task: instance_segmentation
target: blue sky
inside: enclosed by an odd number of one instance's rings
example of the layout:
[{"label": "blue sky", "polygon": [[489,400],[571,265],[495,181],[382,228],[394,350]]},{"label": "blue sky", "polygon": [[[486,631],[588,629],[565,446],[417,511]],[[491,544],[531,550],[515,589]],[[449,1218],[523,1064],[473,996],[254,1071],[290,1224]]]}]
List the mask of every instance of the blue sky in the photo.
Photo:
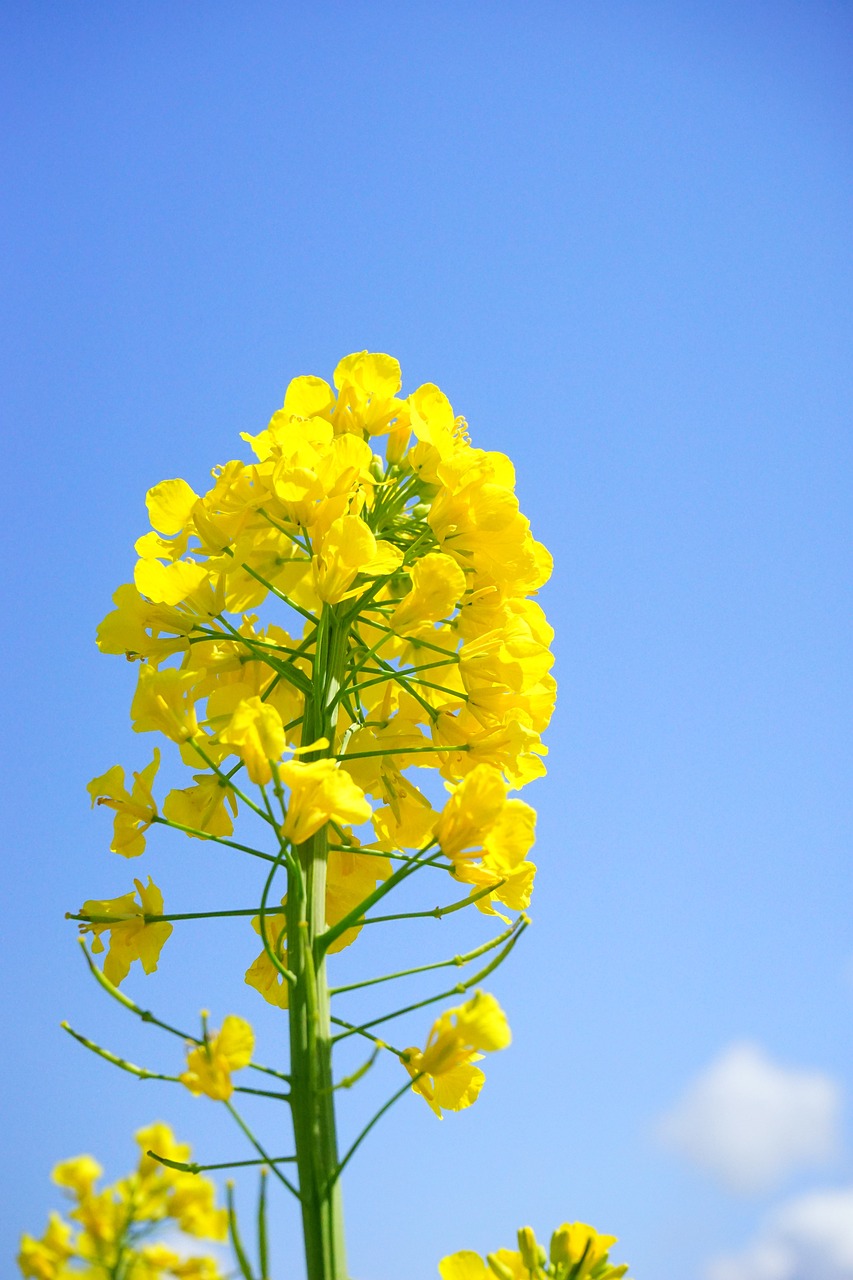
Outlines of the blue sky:
[{"label": "blue sky", "polygon": [[[117,1175],[130,1163],[132,1129],[162,1115],[211,1160],[234,1147],[213,1106],[111,1074],[57,1029],[62,1017],[132,1058],[174,1068],[170,1053],[91,991],[63,911],[127,890],[127,867],[107,852],[108,822],[89,811],[84,783],[116,761],[138,768],[146,752],[126,720],[132,672],[94,650],[93,629],[130,573],[149,485],[178,474],[200,489],[211,466],[239,453],[238,432],[261,430],[293,375],[330,373],[341,355],[368,347],[399,357],[407,389],[434,380],[469,421],[475,443],[513,456],[522,505],[557,562],[542,600],[555,626],[561,699],[551,734],[550,777],[525,795],[540,809],[535,927],[493,984],[516,1033],[512,1050],[494,1059],[478,1106],[439,1125],[416,1098],[401,1106],[352,1169],[345,1190],[353,1274],[361,1280],[429,1280],[442,1253],[512,1244],[515,1227],[583,1218],[616,1235],[639,1280],[765,1280],[767,1249],[787,1249],[784,1280],[850,1280],[853,1242],[808,1223],[841,1216],[853,1183],[850,1119],[853,959],[850,783],[851,11],[844,3],[378,3],[0,3],[4,271],[1,311],[9,514],[2,666],[7,724],[3,1085],[13,1163],[0,1244],[6,1257],[57,1201],[47,1175],[54,1160],[90,1149]],[[154,978],[133,984],[139,999],[189,1022],[201,1006],[263,1019],[242,979],[243,935],[184,932]],[[200,851],[160,841],[145,868],[177,901],[221,903],[222,887]],[[293,1214],[282,1205],[274,1236],[280,1274],[299,1275]],[[461,936],[446,922],[405,941],[420,954],[450,954]],[[746,1192],[739,1174],[752,1157],[770,1174]],[[762,1113],[744,1156],[741,1116]],[[269,1022],[259,1034],[272,1057],[282,1029]]]}]

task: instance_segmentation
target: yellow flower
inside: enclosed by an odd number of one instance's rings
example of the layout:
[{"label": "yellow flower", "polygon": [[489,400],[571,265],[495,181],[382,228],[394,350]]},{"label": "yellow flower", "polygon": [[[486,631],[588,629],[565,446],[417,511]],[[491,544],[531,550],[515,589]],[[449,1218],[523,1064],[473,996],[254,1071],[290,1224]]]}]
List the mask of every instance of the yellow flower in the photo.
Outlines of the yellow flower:
[{"label": "yellow flower", "polygon": [[432,833],[438,816],[420,791],[401,776],[397,787],[390,785],[390,779],[386,779],[386,794],[389,804],[373,812],[373,824],[376,835],[375,845],[379,848],[390,850],[421,849],[426,845]]},{"label": "yellow flower", "polygon": [[204,1175],[178,1172],[175,1176],[168,1203],[168,1215],[175,1219],[180,1229],[198,1238],[223,1241],[227,1238],[227,1213],[225,1209],[217,1208],[215,1203],[216,1191],[215,1185]]},{"label": "yellow flower", "polygon": [[452,788],[450,797],[436,822],[434,834],[446,856],[455,862],[480,856],[484,833],[495,825],[506,804],[507,786],[497,768],[487,764],[481,764],[474,768],[459,784]]},{"label": "yellow flower", "polygon": [[26,1234],[22,1236],[17,1261],[23,1276],[31,1280],[58,1280],[60,1273],[64,1271],[64,1264],[74,1251],[71,1242],[72,1230],[56,1212],[50,1212],[49,1225],[40,1241]]},{"label": "yellow flower", "polygon": [[281,780],[290,790],[286,819],[281,830],[282,836],[295,844],[302,844],[330,820],[343,824],[362,824],[370,819],[372,810],[361,789],[345,770],[340,769],[336,761],[326,758],[313,762],[291,761],[283,763],[279,769]]},{"label": "yellow flower", "polygon": [[411,590],[396,607],[388,623],[398,633],[403,634],[427,623],[432,624],[451,614],[466,593],[466,576],[454,559],[441,553],[431,552],[415,562],[410,572]]},{"label": "yellow flower", "polygon": [[188,523],[198,497],[186,481],[182,479],[173,479],[163,481],[149,489],[146,495],[146,503],[152,528],[168,538],[181,533]]},{"label": "yellow flower", "polygon": [[336,432],[349,432],[370,437],[387,432],[407,416],[407,403],[396,398],[401,386],[401,374],[399,362],[391,356],[365,351],[349,355],[340,361],[334,372],[334,382],[338,392],[338,401],[332,417]]},{"label": "yellow flower", "polygon": [[208,567],[197,563],[179,559],[169,563],[163,563],[159,559],[142,557],[138,560],[134,573],[134,582],[139,592],[154,604],[163,604],[174,607],[186,600],[199,590],[208,577]]},{"label": "yellow flower", "polygon": [[392,574],[402,562],[402,552],[390,542],[377,540],[365,522],[358,515],[344,514],[333,521],[326,532],[315,539],[315,556],[313,561],[314,585],[320,600],[330,604],[342,601],[358,575],[380,576]]},{"label": "yellow flower", "polygon": [[209,1038],[207,1042],[190,1050],[187,1057],[187,1069],[179,1078],[193,1094],[199,1095],[203,1093],[212,1099],[226,1101],[233,1092],[231,1073],[248,1065],[251,1060],[254,1047],[254,1032],[246,1021],[235,1015],[228,1015],[225,1019],[221,1030]]},{"label": "yellow flower", "polygon": [[528,1269],[524,1264],[521,1254],[511,1250],[502,1249],[488,1255],[485,1262],[478,1254],[468,1251],[462,1251],[441,1260],[438,1270],[443,1280],[537,1280],[545,1275],[541,1271]]},{"label": "yellow flower", "polygon": [[177,1162],[188,1162],[191,1154],[191,1148],[189,1144],[178,1143],[170,1127],[163,1122],[156,1122],[136,1131],[134,1137],[140,1148],[139,1174],[144,1177],[155,1173],[158,1177],[169,1178],[173,1172],[148,1155],[148,1151],[153,1151],[158,1155]]},{"label": "yellow flower", "polygon": [[170,668],[155,670],[147,662],[140,665],[137,689],[131,704],[132,727],[137,732],[159,731],[175,743],[181,743],[194,736],[198,731],[194,702],[193,689],[199,678],[198,672]]},{"label": "yellow flower", "polygon": [[628,1271],[628,1266],[610,1267],[606,1265],[610,1248],[618,1241],[616,1237],[601,1235],[592,1227],[583,1223],[563,1223],[553,1234],[550,1247],[551,1262],[559,1276],[571,1275],[572,1280],[589,1280],[594,1276],[596,1280],[618,1280]]},{"label": "yellow flower", "polygon": [[506,798],[507,784],[493,765],[479,764],[455,787],[436,824],[434,833],[443,851],[454,864],[454,874],[457,879],[478,889],[494,885],[494,892],[478,899],[477,906],[489,915],[493,913],[492,901],[498,901],[515,910],[525,910],[529,905],[536,865],[524,859],[534,842],[536,811],[520,800]]},{"label": "yellow flower", "polygon": [[438,1265],[439,1273],[443,1280],[490,1280],[489,1273],[485,1264],[479,1255],[470,1251],[461,1251],[441,1259]]},{"label": "yellow flower", "polygon": [[[259,992],[267,1002],[279,1008],[286,1009],[289,1004],[289,985],[283,974],[275,967],[264,947],[245,974],[245,982]],[[270,946],[281,962],[287,968],[287,949],[283,942],[286,936],[286,920],[283,913],[271,914],[266,915],[265,925],[267,938]],[[252,921],[252,926],[257,934],[261,935],[260,916],[255,916]],[[283,906],[287,899],[282,899]]]},{"label": "yellow flower", "polygon": [[92,779],[87,788],[92,800],[92,806],[105,805],[116,812],[111,850],[125,857],[135,857],[141,855],[145,848],[145,834],[158,812],[151,788],[159,766],[160,752],[155,748],[152,761],[142,772],[133,774],[134,782],[130,794],[125,788],[123,767],[115,765],[104,774]]},{"label": "yellow flower", "polygon": [[547,1280],[620,1280],[627,1273],[628,1265],[610,1266],[607,1254],[617,1238],[599,1235],[591,1226],[580,1223],[562,1225],[552,1236],[549,1265],[545,1252],[538,1243],[531,1228],[525,1227],[518,1231],[519,1251],[500,1249],[487,1255],[485,1262],[478,1254],[468,1251],[459,1252],[442,1259],[438,1267],[442,1280]]},{"label": "yellow flower", "polygon": [[152,604],[143,598],[134,584],[123,584],[112,596],[117,608],[106,615],[97,628],[96,641],[101,653],[124,654],[130,659],[145,658],[157,663],[175,652],[186,652],[190,649],[187,637],[196,622],[194,618],[171,607]]},{"label": "yellow flower", "polygon": [[138,905],[133,892],[112,900],[86,900],[79,914],[95,917],[108,917],[104,920],[80,923],[80,933],[94,933],[92,949],[95,954],[103,952],[104,947],[101,935],[105,932],[109,933],[109,950],[104,963],[104,974],[114,985],[119,986],[128,973],[132,962],[138,959],[148,975],[156,971],[161,950],[174,928],[168,921],[148,921],[145,917],[163,915],[163,898],[160,890],[149,876],[147,887],[138,880],[133,880],[140,899]]},{"label": "yellow flower", "polygon": [[172,1274],[179,1280],[225,1280],[215,1259],[207,1256],[194,1256],[172,1265]]},{"label": "yellow flower", "polygon": [[507,1047],[511,1040],[511,1034],[504,1014],[494,997],[479,990],[465,1005],[445,1011],[433,1024],[423,1053],[415,1047],[407,1049],[401,1059],[414,1080],[412,1088],[424,1098],[438,1117],[442,1118],[442,1109],[461,1110],[471,1105],[476,1099],[485,1080],[483,1072],[472,1064],[483,1056],[481,1051],[493,1051]]},{"label": "yellow flower", "polygon": [[466,688],[471,689],[479,685],[502,686],[519,694],[531,689],[549,672],[555,658],[547,646],[533,637],[529,629],[521,619],[515,619],[512,623],[465,643],[459,653],[460,669]]},{"label": "yellow flower", "polygon": [[[194,774],[194,787],[172,790],[166,797],[163,806],[163,815],[172,822],[217,836],[229,837],[233,832],[232,816],[237,816],[237,801],[233,790],[225,785],[213,774]],[[231,814],[227,813],[230,806]]]},{"label": "yellow flower", "polygon": [[103,1170],[100,1164],[90,1155],[83,1155],[58,1163],[52,1171],[52,1180],[59,1186],[71,1190],[76,1197],[80,1199],[90,1194],[95,1182],[101,1177]]},{"label": "yellow flower", "polygon": [[272,776],[271,763],[280,760],[286,744],[284,728],[278,711],[257,695],[240,701],[226,726],[218,735],[219,744],[235,748],[246,766],[249,776],[254,783],[263,785],[269,782]]}]

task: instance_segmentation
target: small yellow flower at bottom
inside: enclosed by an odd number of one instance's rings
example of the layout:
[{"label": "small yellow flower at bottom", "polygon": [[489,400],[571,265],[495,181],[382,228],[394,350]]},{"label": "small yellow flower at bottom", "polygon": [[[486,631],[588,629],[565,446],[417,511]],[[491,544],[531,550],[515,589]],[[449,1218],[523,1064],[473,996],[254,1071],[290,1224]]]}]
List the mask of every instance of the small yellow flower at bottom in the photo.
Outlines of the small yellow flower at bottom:
[{"label": "small yellow flower at bottom", "polygon": [[628,1266],[608,1266],[609,1249],[618,1241],[616,1237],[599,1234],[594,1228],[584,1223],[563,1223],[552,1235],[550,1246],[550,1257],[553,1273],[557,1276],[570,1275],[578,1280],[618,1280],[627,1273]]},{"label": "small yellow flower at bottom", "polygon": [[71,1242],[72,1230],[54,1210],[50,1214],[48,1227],[40,1241],[26,1234],[22,1236],[20,1250],[17,1260],[22,1275],[30,1280],[55,1280],[65,1268],[64,1264],[74,1251]]},{"label": "small yellow flower at bottom", "polygon": [[518,1231],[519,1251],[501,1249],[487,1255],[485,1260],[472,1251],[462,1251],[441,1259],[438,1268],[442,1280],[621,1280],[628,1271],[628,1265],[611,1266],[608,1257],[611,1246],[617,1242],[615,1237],[601,1235],[590,1226],[582,1223],[564,1223],[552,1234],[549,1257],[539,1245],[531,1228],[525,1227]]},{"label": "small yellow flower at bottom", "polygon": [[224,1020],[221,1030],[212,1036],[204,1043],[190,1050],[187,1059],[187,1069],[180,1077],[181,1082],[195,1095],[204,1094],[214,1100],[226,1101],[231,1097],[234,1087],[230,1077],[233,1071],[247,1066],[251,1060],[254,1047],[254,1032],[246,1021],[235,1015],[228,1015]]}]

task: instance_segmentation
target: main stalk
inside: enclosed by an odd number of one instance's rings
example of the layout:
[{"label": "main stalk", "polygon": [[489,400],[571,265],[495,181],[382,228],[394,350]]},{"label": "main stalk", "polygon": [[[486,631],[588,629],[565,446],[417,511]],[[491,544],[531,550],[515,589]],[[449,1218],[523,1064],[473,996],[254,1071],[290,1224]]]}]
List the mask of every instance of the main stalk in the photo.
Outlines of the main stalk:
[{"label": "main stalk", "polygon": [[[288,966],[297,978],[290,992],[291,1102],[308,1280],[347,1280],[341,1185],[337,1176],[338,1160],[331,1054],[330,1004],[325,959],[315,944],[326,928],[325,910],[328,839],[325,827],[295,849],[302,876],[288,876],[287,926]],[[306,699],[302,741],[307,744],[326,737],[329,744],[304,758],[316,759],[335,754],[335,700],[344,676],[348,625],[336,616],[335,607],[325,604],[318,624],[311,693]]]}]

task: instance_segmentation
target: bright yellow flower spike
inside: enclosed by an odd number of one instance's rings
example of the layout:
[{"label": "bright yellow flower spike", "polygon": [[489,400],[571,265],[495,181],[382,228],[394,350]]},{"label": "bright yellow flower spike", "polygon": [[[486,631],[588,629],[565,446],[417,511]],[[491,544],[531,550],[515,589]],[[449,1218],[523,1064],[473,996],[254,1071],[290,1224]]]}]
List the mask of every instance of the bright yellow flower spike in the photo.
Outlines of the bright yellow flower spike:
[{"label": "bright yellow flower spike", "polygon": [[254,1047],[254,1034],[250,1025],[244,1020],[235,1015],[227,1015],[220,1032],[210,1037],[207,1042],[190,1050],[187,1057],[187,1069],[180,1077],[181,1082],[195,1095],[203,1094],[215,1100],[227,1101],[233,1093],[232,1072],[247,1066],[251,1060]]},{"label": "bright yellow flower spike", "polygon": [[97,1191],[94,1185],[103,1170],[89,1154],[61,1162],[54,1171],[54,1181],[71,1194],[74,1204],[69,1213],[73,1226],[53,1212],[42,1240],[23,1235],[17,1261],[22,1275],[30,1280],[104,1280],[106,1276],[142,1280],[226,1280],[214,1259],[206,1256],[187,1256],[185,1246],[178,1252],[168,1244],[150,1239],[153,1231],[160,1227],[219,1242],[227,1238],[227,1211],[215,1207],[216,1186],[206,1177],[164,1167],[146,1154],[148,1147],[169,1159],[188,1162],[191,1152],[188,1145],[177,1143],[169,1127],[159,1122],[137,1131],[136,1138],[143,1152],[137,1169],[114,1184]]},{"label": "bright yellow flower spike", "polygon": [[[551,572],[550,555],[534,538],[515,494],[515,469],[507,456],[473,446],[466,423],[440,389],[429,382],[402,396],[400,364],[388,354],[362,351],[343,357],[330,381],[311,376],[294,378],[265,429],[246,439],[255,457],[215,467],[210,488],[199,496],[183,479],[164,479],[146,497],[151,526],[134,544],[139,563],[97,631],[99,647],[139,661],[131,714],[134,731],[159,733],[173,743],[192,780],[174,780],[159,815],[151,792],[154,764],[126,788],[119,766],[91,784],[92,797],[115,809],[113,848],[129,857],[141,852],[152,821],[209,839],[205,867],[223,844],[266,858],[271,903],[285,891],[312,948],[287,940],[284,913],[269,914],[264,929],[273,955],[294,970],[283,975],[265,948],[251,965],[245,979],[276,1007],[287,1008],[306,1035],[291,1042],[294,1098],[332,1133],[334,1095],[328,1088],[327,1044],[315,1032],[327,1022],[324,958],[359,937],[358,922],[329,943],[329,928],[359,914],[395,864],[394,886],[419,862],[435,862],[468,888],[483,913],[525,912],[533,885],[534,810],[510,793],[545,773],[543,735],[553,711],[552,632],[534,596]],[[436,1113],[471,1105],[484,1082],[479,1057],[510,1042],[506,1020],[493,998],[480,993],[438,1018],[425,1045],[401,1055],[417,1091]],[[156,885],[98,904],[104,919],[92,921],[96,951],[111,939],[104,971],[120,982],[134,958],[152,968],[169,926],[155,904]],[[182,1081],[194,1092],[225,1100],[252,1051],[252,1029],[231,1017],[218,1035],[191,1049]],[[521,1234],[518,1251],[458,1255],[443,1268],[450,1280],[538,1280],[570,1265],[543,1261],[532,1234]],[[214,1202],[190,1174],[141,1167],[136,1176],[152,1215],[170,1205],[173,1220],[199,1221],[210,1231]],[[93,1193],[86,1197],[85,1247],[118,1240],[128,1200]],[[163,1246],[147,1244],[135,1264],[142,1280],[182,1267]],[[316,1165],[317,1187],[335,1187],[334,1151],[323,1148]],[[305,1171],[311,1126],[295,1126],[301,1183]],[[451,795],[434,810],[435,791],[415,769],[444,780]],[[196,1259],[185,1270],[186,1280],[208,1280],[206,1260]],[[374,830],[360,847],[346,828],[371,822]],[[238,798],[248,834],[233,839]],[[312,876],[324,863],[325,901]],[[588,1241],[575,1269],[596,1254]],[[265,827],[267,839],[255,849],[253,835]]]},{"label": "bright yellow flower spike", "polygon": [[107,919],[80,924],[80,933],[94,933],[92,951],[97,954],[105,950],[101,934],[109,932],[109,950],[104,963],[104,975],[117,987],[128,974],[132,961],[139,960],[147,974],[156,971],[161,950],[174,928],[168,921],[147,921],[146,916],[163,915],[163,894],[149,877],[147,887],[138,880],[133,880],[140,900],[138,904],[133,892],[112,900],[86,900],[79,914]]}]

